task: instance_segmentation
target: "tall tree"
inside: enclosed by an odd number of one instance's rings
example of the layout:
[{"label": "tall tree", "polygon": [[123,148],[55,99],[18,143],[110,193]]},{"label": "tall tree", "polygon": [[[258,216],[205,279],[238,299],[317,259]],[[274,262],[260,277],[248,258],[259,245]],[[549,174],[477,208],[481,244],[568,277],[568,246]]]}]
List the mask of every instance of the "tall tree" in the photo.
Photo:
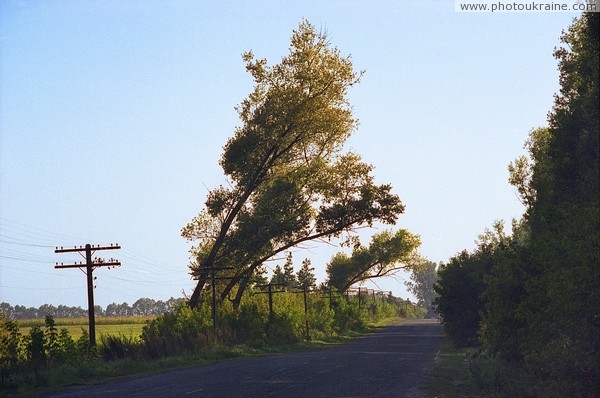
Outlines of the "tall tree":
[{"label": "tall tree", "polygon": [[293,255],[290,251],[286,257],[286,261],[283,266],[283,273],[284,281],[287,290],[291,290],[295,289],[297,285],[297,281],[296,276],[294,271],[293,260]]},{"label": "tall tree", "polygon": [[417,299],[419,305],[427,309],[427,316],[432,317],[435,315],[434,307],[433,303],[438,294],[434,291],[434,286],[438,279],[437,268],[437,264],[420,257],[417,258],[413,267],[412,266],[410,281],[404,282],[410,292],[414,294]]},{"label": "tall tree", "polygon": [[340,291],[345,291],[354,284],[367,280],[391,275],[399,270],[410,268],[412,264],[411,260],[416,254],[416,250],[420,244],[420,237],[402,229],[395,233],[384,231],[374,235],[368,247],[356,246],[350,256],[342,252],[337,253],[327,265],[328,284],[336,288]]},{"label": "tall tree", "polygon": [[328,35],[317,32],[309,22],[303,21],[293,33],[289,53],[279,64],[269,67],[265,59],[256,59],[250,51],[242,56],[255,83],[255,89],[237,108],[242,124],[225,146],[220,163],[229,180],[229,187],[219,187],[209,193],[203,210],[182,231],[182,236],[199,242],[192,250],[191,274],[199,281],[189,300],[191,307],[197,306],[202,292],[210,281],[209,275],[212,269],[225,269],[232,279],[221,289],[221,299],[236,289],[234,305],[238,305],[252,275],[260,265],[277,254],[310,240],[338,237],[345,232],[351,233],[358,226],[371,225],[375,221],[392,224],[405,208],[388,185],[375,185],[371,176],[372,166],[362,163],[358,154],[341,152],[343,144],[357,125],[346,97],[348,89],[357,83],[362,73],[354,72],[350,57],[342,57],[336,48],[330,46]]},{"label": "tall tree", "polygon": [[285,285],[285,276],[282,268],[280,265],[276,265],[271,278],[270,283],[275,285]]},{"label": "tall tree", "polygon": [[440,265],[438,282],[433,286],[438,296],[434,301],[437,312],[441,315],[444,326],[455,346],[460,347],[475,346],[479,343],[478,335],[484,303],[482,297],[485,287],[484,277],[489,273],[493,263],[494,247],[489,245],[480,243],[475,251],[471,253],[465,250],[453,257],[446,263]]},{"label": "tall tree", "polygon": [[596,13],[585,13],[562,36],[563,46],[555,51],[560,73],[560,91],[555,97],[554,107],[549,116],[549,138],[544,161],[534,163],[531,185],[536,192],[536,200],[528,209],[531,240],[529,246],[531,267],[527,267],[531,276],[525,283],[526,297],[519,306],[519,312],[523,314],[526,325],[523,332],[528,340],[522,351],[527,367],[536,379],[545,380],[538,393],[544,395],[594,396],[598,391],[600,376],[600,364],[597,357],[600,352],[600,266],[600,195],[599,150],[600,126],[599,103],[600,15]]},{"label": "tall tree", "polygon": [[298,287],[304,288],[308,290],[316,289],[316,277],[314,272],[315,268],[311,266],[311,260],[307,258],[302,261],[302,265],[297,274]]}]

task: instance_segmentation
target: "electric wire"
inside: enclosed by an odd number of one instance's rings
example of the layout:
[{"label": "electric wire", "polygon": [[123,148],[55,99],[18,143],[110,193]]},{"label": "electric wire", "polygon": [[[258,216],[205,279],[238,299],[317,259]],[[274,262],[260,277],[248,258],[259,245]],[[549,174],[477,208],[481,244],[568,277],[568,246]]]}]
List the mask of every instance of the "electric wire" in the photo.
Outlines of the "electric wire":
[{"label": "electric wire", "polygon": [[[0,217],[0,271],[9,269],[11,275],[20,272],[39,275],[58,277],[57,273],[47,272],[45,268],[41,269],[35,264],[45,264],[52,267],[58,262],[68,262],[68,257],[56,256],[55,253],[41,254],[40,251],[45,248],[50,249],[59,246],[81,246],[82,239]],[[190,279],[186,268],[173,269],[173,265],[167,265],[129,249],[119,251],[117,257],[126,259],[126,265],[119,274],[102,272],[103,283],[99,283],[103,290],[108,290],[123,296],[132,297],[131,292],[136,291],[143,297],[152,296],[153,287],[166,287],[185,286]],[[28,287],[23,290],[32,290],[57,291],[71,289],[81,289],[81,287],[58,286],[51,288]],[[59,278],[80,279],[82,275],[74,273],[62,272]],[[4,289],[21,290],[20,286],[7,285],[4,277],[5,283],[0,287]],[[119,290],[106,287],[115,285],[124,286]],[[21,262],[22,267],[9,266],[7,262],[16,264]],[[185,274],[178,270],[186,270]]]}]

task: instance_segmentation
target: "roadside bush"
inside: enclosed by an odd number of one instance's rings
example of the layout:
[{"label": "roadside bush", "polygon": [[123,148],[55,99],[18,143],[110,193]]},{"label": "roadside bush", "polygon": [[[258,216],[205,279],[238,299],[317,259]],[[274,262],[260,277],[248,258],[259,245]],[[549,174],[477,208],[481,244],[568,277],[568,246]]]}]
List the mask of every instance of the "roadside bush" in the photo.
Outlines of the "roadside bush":
[{"label": "roadside bush", "polygon": [[256,296],[252,296],[249,301],[243,302],[240,306],[239,311],[235,312],[230,312],[226,321],[229,325],[234,338],[234,342],[241,343],[253,342],[257,345],[257,342],[264,341],[266,337],[267,324],[269,320],[268,310],[265,306],[261,299],[257,298]]},{"label": "roadside bush", "polygon": [[311,337],[317,339],[335,334],[334,321],[335,312],[330,307],[328,299],[319,298],[318,296],[313,296],[309,304],[309,312],[308,314]]},{"label": "roadside bush", "polygon": [[4,314],[0,312],[0,385],[12,384],[15,371],[16,371],[18,366],[23,362],[24,356],[19,329],[15,321],[8,320]]},{"label": "roadside bush", "polygon": [[47,355],[44,344],[44,333],[39,325],[34,325],[30,330],[29,335],[25,337],[26,357],[28,365],[32,367],[35,371],[46,364]]},{"label": "roadside bush", "polygon": [[278,294],[274,298],[274,316],[270,321],[267,328],[267,342],[271,344],[282,344],[298,342],[304,338],[305,334],[305,315],[303,299],[302,295],[287,292]]},{"label": "roadside bush", "polygon": [[291,314],[287,313],[275,313],[267,326],[267,334],[266,338],[268,343],[273,345],[277,345],[293,343],[300,341],[302,335],[301,326]]},{"label": "roadside bush", "polygon": [[141,345],[139,340],[132,336],[127,336],[122,334],[116,335],[106,335],[102,334],[100,337],[100,354],[104,361],[113,361],[127,358],[134,359],[139,356]]},{"label": "roadside bush", "polygon": [[499,396],[510,396],[526,398],[537,396],[532,389],[532,383],[523,367],[513,362],[508,361],[496,356],[492,356],[473,350],[471,355],[468,356],[469,366],[469,372],[475,385],[482,391],[491,394],[495,394]]},{"label": "roadside bush", "polygon": [[145,352],[150,358],[155,358],[184,353],[197,353],[201,348],[209,345],[212,331],[211,318],[211,314],[209,306],[205,304],[196,309],[191,309],[187,304],[183,303],[174,312],[162,314],[155,319],[148,322],[142,330],[141,339],[143,343]]},{"label": "roadside bush", "polygon": [[362,330],[366,327],[367,319],[366,314],[358,309],[358,301],[355,297],[349,300],[341,299],[336,299],[334,306],[334,327],[339,335],[352,330]]}]

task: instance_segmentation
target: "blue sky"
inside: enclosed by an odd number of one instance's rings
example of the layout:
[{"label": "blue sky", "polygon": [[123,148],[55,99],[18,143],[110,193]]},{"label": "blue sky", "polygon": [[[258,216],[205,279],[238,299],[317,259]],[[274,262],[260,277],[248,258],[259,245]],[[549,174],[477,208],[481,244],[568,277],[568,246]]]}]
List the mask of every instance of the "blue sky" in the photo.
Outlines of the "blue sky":
[{"label": "blue sky", "polygon": [[[497,219],[519,217],[524,211],[507,179],[507,163],[524,153],[523,144],[530,129],[545,125],[559,81],[553,51],[575,13],[455,14],[452,1],[155,1],[1,1],[0,5],[0,301],[36,307],[43,303],[87,306],[85,276],[77,269],[54,270],[54,262],[80,261],[76,254],[53,254],[54,246],[119,243],[124,249],[99,255],[121,259],[122,268],[96,270],[96,303],[105,306],[112,302],[132,302],[141,297],[165,299],[193,290],[187,267],[189,243],[180,237],[180,230],[202,207],[208,190],[226,181],[218,162],[224,144],[239,123],[234,108],[252,89],[251,77],[245,72],[241,54],[250,49],[273,64],[287,53],[291,32],[304,17],[326,32],[343,54],[351,54],[356,69],[367,70],[361,83],[348,96],[361,125],[346,145],[374,165],[377,182],[391,183],[407,207],[395,228],[406,228],[422,236],[421,254],[433,261],[445,261],[463,249],[473,249],[476,236]],[[304,258],[310,258],[320,281],[325,279],[325,264],[340,247],[317,245],[293,252],[297,269]],[[376,282],[381,289],[406,297],[402,277]],[[365,240],[377,230],[360,231]]]}]

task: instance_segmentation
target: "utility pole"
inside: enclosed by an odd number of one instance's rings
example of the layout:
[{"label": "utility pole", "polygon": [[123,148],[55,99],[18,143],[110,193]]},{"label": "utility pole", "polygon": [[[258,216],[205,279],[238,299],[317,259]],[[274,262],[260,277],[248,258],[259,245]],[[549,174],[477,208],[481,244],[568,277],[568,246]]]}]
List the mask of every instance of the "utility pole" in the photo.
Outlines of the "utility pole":
[{"label": "utility pole", "polygon": [[211,277],[212,303],[212,317],[213,335],[216,340],[217,335],[216,330],[217,326],[216,313],[216,305],[217,307],[216,298],[216,289],[215,280],[229,280],[234,278],[232,277],[216,277],[215,271],[226,270],[230,270],[235,268],[233,267],[205,267],[198,270],[198,272],[206,273],[210,272]]},{"label": "utility pole", "polygon": [[84,272],[87,276],[88,306],[89,336],[91,346],[96,346],[95,335],[95,325],[94,302],[93,290],[95,277],[93,277],[93,271],[95,268],[104,266],[111,267],[121,266],[120,262],[111,258],[109,261],[104,261],[103,259],[99,258],[92,259],[92,256],[95,251],[106,250],[114,250],[122,248],[118,245],[103,246],[86,244],[85,247],[63,248],[56,247],[55,253],[77,252],[80,253],[85,252],[86,263],[78,263],[70,264],[56,263],[54,269],[73,268],[77,268],[82,269],[84,266],[86,270]]},{"label": "utility pole", "polygon": [[274,318],[273,299],[273,293],[278,293],[285,292],[285,290],[273,291],[272,287],[277,286],[286,286],[286,284],[284,283],[267,283],[269,284],[259,285],[255,286],[259,288],[267,287],[267,292],[259,293],[254,293],[257,294],[264,294],[264,293],[268,294],[269,310],[269,322],[272,322]]},{"label": "utility pole", "polygon": [[303,294],[304,304],[305,316],[306,336],[306,341],[310,341],[311,340],[310,336],[309,327],[308,312],[307,291],[307,286],[303,284]]}]

